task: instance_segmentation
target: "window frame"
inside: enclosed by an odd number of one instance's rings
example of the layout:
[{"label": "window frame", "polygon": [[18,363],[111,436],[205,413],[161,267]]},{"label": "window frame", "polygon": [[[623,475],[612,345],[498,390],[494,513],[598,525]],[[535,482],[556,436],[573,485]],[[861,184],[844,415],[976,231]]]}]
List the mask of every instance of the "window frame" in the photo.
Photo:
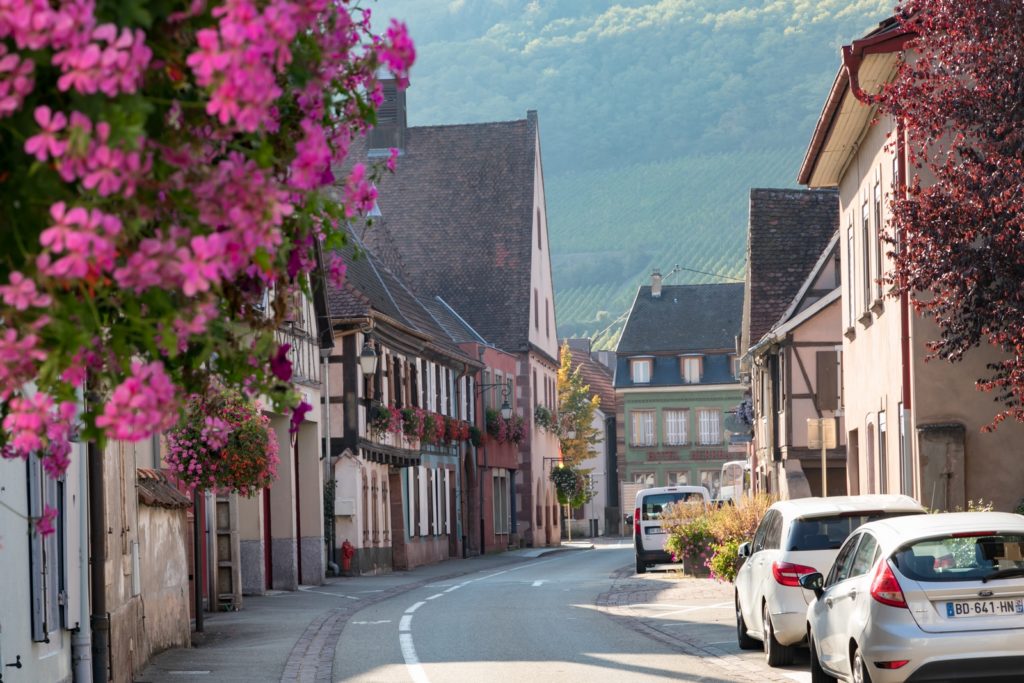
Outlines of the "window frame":
[{"label": "window frame", "polygon": [[[689,410],[684,408],[667,408],[662,411],[663,444],[667,446],[684,446],[688,444],[689,431],[688,426],[689,414]],[[670,425],[675,421],[677,427],[682,427],[676,431],[676,439],[673,441]],[[670,418],[675,416],[675,420]]]},{"label": "window frame", "polygon": [[[697,408],[697,445],[704,446],[710,446],[721,445],[723,437],[722,420],[722,411],[718,408]],[[705,439],[705,415],[714,415],[716,419],[714,423],[715,431],[718,437],[714,440],[710,440],[710,433],[708,436],[709,441]],[[707,422],[708,425],[712,424],[709,418]]]},{"label": "window frame", "polygon": [[[635,409],[630,411],[630,446],[638,448],[648,448],[657,445],[656,434],[656,411],[652,409]],[[649,442],[642,444],[638,438],[638,418],[645,417],[650,419],[649,429],[645,430],[645,434],[649,434]]]},{"label": "window frame", "polygon": [[[630,379],[633,384],[650,384],[653,373],[653,358],[644,357],[642,358],[633,358],[629,359],[630,369]],[[645,379],[638,379],[637,369],[641,367],[646,368],[647,375]]]},{"label": "window frame", "polygon": [[[702,381],[703,375],[703,355],[685,355],[680,357],[680,374],[684,384],[698,384]],[[691,367],[695,369],[691,373]]]}]

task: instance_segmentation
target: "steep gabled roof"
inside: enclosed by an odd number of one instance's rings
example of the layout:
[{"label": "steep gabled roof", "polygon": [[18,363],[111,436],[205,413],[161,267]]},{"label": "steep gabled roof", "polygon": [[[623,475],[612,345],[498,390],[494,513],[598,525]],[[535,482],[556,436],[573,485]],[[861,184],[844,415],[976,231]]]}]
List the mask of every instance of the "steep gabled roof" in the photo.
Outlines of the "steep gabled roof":
[{"label": "steep gabled roof", "polygon": [[615,351],[619,354],[672,353],[700,352],[715,350],[729,350],[735,348],[735,338],[740,332],[744,292],[743,284],[701,284],[697,285],[663,285],[661,297],[651,297],[651,286],[640,286]]},{"label": "steep gabled roof", "polygon": [[[530,112],[525,120],[458,125],[413,127],[407,130],[406,143],[395,174],[385,174],[378,186],[378,206],[382,215],[375,222],[385,230],[369,229],[364,236],[369,246],[400,260],[404,276],[412,289],[422,296],[439,295],[481,335],[500,348],[516,352],[528,348],[535,174],[537,158],[537,114]],[[366,159],[366,140],[360,140],[351,147],[349,161]]]},{"label": "steep gabled roof", "polygon": [[838,227],[839,213],[838,192],[830,190],[751,189],[750,198],[743,328],[741,347],[744,351],[763,337],[791,303]]},{"label": "steep gabled roof", "polygon": [[480,335],[452,308],[440,297],[435,297],[429,298],[421,298],[420,300],[425,309],[431,314],[434,319],[446,332],[451,340],[457,343],[470,343],[487,344],[486,340]]},{"label": "steep gabled roof", "polygon": [[412,293],[403,280],[384,265],[374,252],[370,250],[350,231],[347,245],[339,251],[347,266],[344,286],[340,288],[328,284],[328,300],[331,317],[335,319],[370,317],[380,313],[398,324],[425,337],[428,344],[444,354],[462,359],[468,358],[448,332]]}]

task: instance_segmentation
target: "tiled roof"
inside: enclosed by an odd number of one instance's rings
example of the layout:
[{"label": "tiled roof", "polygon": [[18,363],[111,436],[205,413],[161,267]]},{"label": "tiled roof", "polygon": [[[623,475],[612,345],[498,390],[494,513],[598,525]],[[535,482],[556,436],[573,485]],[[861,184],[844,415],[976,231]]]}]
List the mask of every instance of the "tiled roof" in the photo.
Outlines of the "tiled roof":
[{"label": "tiled roof", "polygon": [[[511,352],[528,347],[537,123],[536,114],[530,111],[526,119],[506,122],[409,128],[396,173],[385,173],[378,186],[378,205],[381,215],[364,237],[369,246],[400,260],[408,285],[421,296],[439,295],[488,341]],[[349,162],[366,157],[365,140],[360,140],[351,147]]]},{"label": "tiled roof", "polygon": [[147,468],[138,468],[137,473],[137,491],[139,502],[146,506],[173,509],[182,509],[190,507],[192,503],[187,496],[182,493],[173,485],[169,481],[165,474],[159,470]]},{"label": "tiled roof", "polygon": [[472,343],[487,344],[486,340],[473,329],[469,324],[440,297],[420,297],[421,304],[429,312],[440,327],[444,329],[451,340],[458,344],[465,343]]},{"label": "tiled roof", "polygon": [[613,386],[620,389],[638,387],[693,387],[711,385],[736,384],[739,380],[733,375],[730,352],[702,355],[702,372],[699,383],[694,384],[684,382],[679,356],[654,356],[650,382],[634,383],[630,372],[629,355],[619,355],[616,362],[616,369]]},{"label": "tiled roof", "polygon": [[731,350],[735,348],[735,337],[739,334],[743,305],[744,285],[731,284],[663,285],[661,297],[652,298],[650,285],[640,287],[622,332],[616,351],[620,356],[624,354],[703,352],[713,350]]},{"label": "tiled roof", "polygon": [[611,371],[606,367],[585,354],[574,352],[572,359],[572,366],[580,369],[580,373],[584,383],[590,387],[590,394],[600,396],[600,409],[607,415],[614,413],[616,404]]},{"label": "tiled roof", "polygon": [[746,284],[743,318],[743,350],[758,341],[780,317],[791,303],[837,229],[839,217],[838,193],[833,190],[756,189],[750,191]]},{"label": "tiled roof", "polygon": [[347,266],[344,286],[340,288],[328,284],[328,300],[331,318],[350,318],[369,317],[375,312],[382,314],[411,330],[418,332],[428,337],[437,349],[451,356],[462,358],[469,358],[456,346],[457,342],[413,294],[403,280],[384,265],[374,251],[367,249],[357,236],[350,232],[348,244],[339,251]]}]

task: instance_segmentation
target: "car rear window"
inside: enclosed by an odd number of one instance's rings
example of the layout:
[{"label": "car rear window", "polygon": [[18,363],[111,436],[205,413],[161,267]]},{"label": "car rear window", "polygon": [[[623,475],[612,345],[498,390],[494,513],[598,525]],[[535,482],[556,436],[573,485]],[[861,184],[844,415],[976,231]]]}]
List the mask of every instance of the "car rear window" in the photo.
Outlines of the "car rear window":
[{"label": "car rear window", "polygon": [[838,550],[849,535],[863,524],[880,519],[916,514],[912,512],[867,512],[856,514],[847,514],[797,519],[792,524],[785,550],[794,551]]},{"label": "car rear window", "polygon": [[994,534],[992,535],[964,536],[952,535],[919,541],[900,549],[893,555],[893,560],[900,572],[913,580],[926,582],[973,581],[989,578],[997,578],[992,574],[1005,571],[1009,574],[1024,575],[1024,535],[1008,534]]},{"label": "car rear window", "polygon": [[704,498],[702,494],[694,492],[689,493],[681,492],[675,493],[654,494],[643,497],[642,502],[641,519],[645,521],[652,521],[660,519],[665,508],[669,505],[680,502],[695,503],[704,503]]}]

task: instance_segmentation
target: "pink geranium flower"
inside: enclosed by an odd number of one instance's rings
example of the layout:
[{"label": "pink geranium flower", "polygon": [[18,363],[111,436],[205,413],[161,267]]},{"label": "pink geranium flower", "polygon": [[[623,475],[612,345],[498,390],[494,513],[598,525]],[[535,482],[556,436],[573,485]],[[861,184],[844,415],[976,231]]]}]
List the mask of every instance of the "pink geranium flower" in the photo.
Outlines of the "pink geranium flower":
[{"label": "pink geranium flower", "polygon": [[65,128],[68,121],[66,115],[60,112],[53,113],[48,106],[39,106],[34,113],[34,117],[42,132],[28,139],[24,146],[25,152],[34,156],[38,160],[42,162],[51,157],[56,159],[63,155],[67,148],[67,142],[59,139],[56,134]]}]

